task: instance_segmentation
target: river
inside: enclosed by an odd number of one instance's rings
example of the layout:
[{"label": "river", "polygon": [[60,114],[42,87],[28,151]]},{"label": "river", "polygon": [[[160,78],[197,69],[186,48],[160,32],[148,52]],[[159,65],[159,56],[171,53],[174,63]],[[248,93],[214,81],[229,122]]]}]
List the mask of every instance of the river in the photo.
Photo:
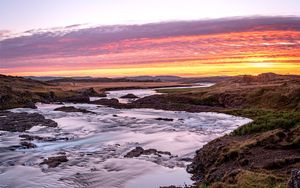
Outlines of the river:
[{"label": "river", "polygon": [[[37,104],[37,109],[20,108],[10,110],[15,112],[39,113],[59,123],[57,128],[35,126],[26,132],[27,134],[45,137],[68,138],[68,140],[60,139],[53,141],[32,141],[38,148],[28,149],[21,149],[14,151],[0,153],[0,187],[85,187],[118,188],[155,188],[161,186],[191,184],[190,176],[184,169],[194,155],[195,151],[208,142],[230,132],[238,127],[251,121],[250,119],[217,113],[191,113],[179,111],[169,111],[149,109],[117,109],[91,104],[77,104],[65,103],[63,104]],[[7,147],[18,144],[20,140],[19,135],[24,133],[0,131],[0,147]],[[153,89],[141,89],[137,90],[109,91],[107,98],[119,98],[123,95],[130,93],[142,97],[158,93]],[[147,149],[155,149],[159,151],[169,151],[171,155],[166,154],[156,155],[143,155],[133,158],[124,158],[126,154],[137,146]],[[45,158],[62,154],[66,154],[68,161],[55,168],[49,168],[45,165],[39,165]],[[66,112],[54,111],[54,109],[63,106],[72,106],[94,112],[94,113]],[[202,87],[211,85],[200,85],[195,87]],[[131,102],[125,99],[121,102]],[[95,101],[98,98],[90,98]],[[162,120],[166,118],[170,121]]]}]

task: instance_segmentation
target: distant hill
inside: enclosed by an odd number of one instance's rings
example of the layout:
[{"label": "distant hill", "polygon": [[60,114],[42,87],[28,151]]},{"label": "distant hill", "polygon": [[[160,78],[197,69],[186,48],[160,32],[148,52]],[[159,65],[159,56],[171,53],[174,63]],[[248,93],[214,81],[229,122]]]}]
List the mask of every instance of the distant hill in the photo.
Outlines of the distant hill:
[{"label": "distant hill", "polygon": [[86,77],[60,77],[44,76],[24,76],[24,78],[28,78],[34,80],[45,81],[49,81],[61,79],[67,78],[76,79],[91,79],[93,78],[88,76]]},{"label": "distant hill", "polygon": [[185,78],[181,81],[188,83],[199,83],[203,82],[216,83],[229,80],[233,78],[232,76],[213,76],[209,77],[197,77],[189,78]]},{"label": "distant hill", "polygon": [[177,76],[135,76],[133,77],[124,77],[127,79],[137,81],[180,81],[184,78]]},{"label": "distant hill", "polygon": [[283,75],[272,73],[263,73],[256,76],[248,75],[244,75],[233,77],[232,81],[238,83],[256,83],[254,82],[261,83],[267,83],[272,82],[274,83],[279,82],[281,83],[285,81],[290,81],[288,82],[295,81],[300,81],[300,76],[298,75]]},{"label": "distant hill", "polygon": [[[58,79],[51,80],[47,81],[52,83],[65,82],[130,82],[145,81],[143,80],[131,80],[127,78],[108,78],[104,77],[100,78],[95,78],[89,77],[91,78],[72,77],[67,77]],[[145,80],[148,81],[152,81],[150,80]]]},{"label": "distant hill", "polygon": [[153,82],[157,82],[161,80],[158,78],[148,76],[134,77],[115,78],[101,77],[92,77],[88,76],[84,77],[57,77],[47,76],[43,77],[35,76],[25,76],[22,78],[24,78],[41,81],[50,82],[130,82],[132,81],[143,82],[147,81],[146,82],[150,81]]},{"label": "distant hill", "polygon": [[230,76],[220,76],[202,77],[184,77],[174,76],[170,76],[166,75],[168,76],[142,76],[130,77],[126,77],[127,79],[141,81],[145,80],[152,81],[172,82],[180,82],[191,83],[208,82],[217,83],[223,81],[232,79],[232,77]]},{"label": "distant hill", "polygon": [[24,78],[28,78],[34,80],[50,82],[103,82],[183,82],[187,83],[208,82],[217,83],[219,82],[231,79],[233,77],[227,76],[223,76],[201,77],[184,77],[168,75],[156,76],[149,76],[145,75],[147,76],[143,76],[121,77],[117,78],[101,77],[92,77],[88,76],[82,77],[60,77],[44,76],[38,77],[40,76],[24,76]]}]

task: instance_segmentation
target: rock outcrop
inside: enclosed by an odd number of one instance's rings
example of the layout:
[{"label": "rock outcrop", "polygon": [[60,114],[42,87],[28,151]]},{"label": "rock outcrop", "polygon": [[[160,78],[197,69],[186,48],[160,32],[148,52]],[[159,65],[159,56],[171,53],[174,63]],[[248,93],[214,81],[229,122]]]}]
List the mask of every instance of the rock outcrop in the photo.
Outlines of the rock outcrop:
[{"label": "rock outcrop", "polygon": [[171,153],[170,152],[162,151],[158,151],[155,149],[146,149],[146,150],[141,147],[136,147],[136,148],[127,153],[124,157],[127,158],[140,157],[138,156],[145,155],[151,155],[151,154],[159,156],[164,155],[171,155]]},{"label": "rock outcrop", "polygon": [[131,94],[127,94],[125,95],[120,97],[120,98],[129,99],[134,99],[139,98],[139,97],[135,95],[130,93]]},{"label": "rock outcrop", "polygon": [[31,113],[33,114],[27,113],[16,113],[5,111],[0,111],[0,130],[4,131],[19,132],[23,132],[35,126],[36,126],[57,127],[57,123],[54,121],[49,119],[45,119],[43,115],[36,113]]},{"label": "rock outcrop", "polygon": [[106,92],[98,92],[93,88],[92,87],[90,88],[78,90],[78,92],[86,96],[93,97],[104,97],[108,96],[104,93]]},{"label": "rock outcrop", "polygon": [[48,157],[50,158],[46,159],[41,163],[40,164],[40,165],[44,165],[44,164],[48,165],[48,168],[54,168],[58,166],[62,163],[67,162],[68,160],[66,156],[62,155],[63,156]]},{"label": "rock outcrop", "polygon": [[70,112],[74,112],[89,113],[95,113],[93,112],[85,109],[77,108],[76,108],[72,106],[64,106],[54,109],[54,111]]},{"label": "rock outcrop", "polygon": [[92,104],[102,105],[111,106],[118,106],[120,104],[118,100],[119,99],[112,98],[114,99],[101,99],[89,102]]},{"label": "rock outcrop", "polygon": [[[295,168],[300,168],[300,155],[299,146],[300,126],[287,130],[278,129],[255,135],[235,136],[224,136],[208,143],[204,147],[197,151],[192,163],[187,167],[187,171],[193,174],[192,179],[199,183],[210,184],[216,184],[221,183],[234,185],[241,181],[240,177],[246,174],[255,176],[256,173],[267,178],[264,183],[268,183],[269,174],[275,173],[273,185],[285,183],[282,177],[288,178],[290,171]],[[296,182],[297,177],[296,173],[293,173],[292,182]]]}]

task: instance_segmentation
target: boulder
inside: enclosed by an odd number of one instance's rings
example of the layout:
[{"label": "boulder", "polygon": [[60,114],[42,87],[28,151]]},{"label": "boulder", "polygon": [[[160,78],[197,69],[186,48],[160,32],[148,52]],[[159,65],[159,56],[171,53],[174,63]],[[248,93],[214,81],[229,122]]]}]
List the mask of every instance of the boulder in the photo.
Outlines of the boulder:
[{"label": "boulder", "polygon": [[40,164],[40,165],[44,165],[44,164],[48,165],[49,168],[54,168],[61,164],[61,163],[66,162],[68,161],[67,157],[63,155],[64,156],[60,156],[50,157],[47,159],[46,159],[41,163]]},{"label": "boulder", "polygon": [[94,97],[105,97],[108,96],[104,93],[106,92],[100,92],[102,93],[97,92],[94,88],[90,87],[92,88],[84,89],[79,90],[80,93],[87,96]]},{"label": "boulder", "polygon": [[125,95],[120,97],[120,98],[129,99],[134,99],[139,98],[139,97],[135,95],[130,93],[131,94],[127,94]]},{"label": "boulder", "polygon": [[34,144],[30,142],[20,142],[20,145],[25,149],[35,148],[38,147]]},{"label": "boulder", "polygon": [[5,111],[0,111],[0,130],[4,131],[19,132],[23,132],[35,126],[36,126],[57,127],[57,123],[54,121],[49,119],[45,119],[43,115],[36,113],[16,113]]},{"label": "boulder", "polygon": [[114,99],[101,99],[93,101],[92,101],[89,103],[101,105],[114,106],[120,104],[118,100],[119,99],[112,98]]},{"label": "boulder", "polygon": [[171,118],[155,118],[155,120],[164,121],[173,121],[173,119]]},{"label": "boulder", "polygon": [[23,134],[18,136],[23,140],[29,141],[36,140],[40,141],[51,142],[59,140],[69,140],[69,138],[67,137],[62,137],[58,138],[52,137],[43,137],[32,135]]},{"label": "boulder", "polygon": [[95,113],[91,111],[89,111],[85,109],[76,108],[72,106],[62,106],[64,107],[60,107],[53,110],[55,111],[70,112],[74,112],[89,113]]},{"label": "boulder", "polygon": [[127,153],[124,157],[129,158],[138,157],[143,154],[144,150],[142,147],[136,147],[136,148]]},{"label": "boulder", "polygon": [[138,157],[142,155],[153,155],[151,154],[159,156],[164,155],[170,155],[171,157],[171,153],[166,151],[158,151],[155,149],[148,149],[144,150],[143,148],[138,146],[139,147],[137,147],[129,152],[123,157],[128,158]]},{"label": "boulder", "polygon": [[60,100],[62,102],[66,102],[81,103],[86,103],[90,102],[89,96],[85,95],[76,95],[68,97],[67,97]]}]

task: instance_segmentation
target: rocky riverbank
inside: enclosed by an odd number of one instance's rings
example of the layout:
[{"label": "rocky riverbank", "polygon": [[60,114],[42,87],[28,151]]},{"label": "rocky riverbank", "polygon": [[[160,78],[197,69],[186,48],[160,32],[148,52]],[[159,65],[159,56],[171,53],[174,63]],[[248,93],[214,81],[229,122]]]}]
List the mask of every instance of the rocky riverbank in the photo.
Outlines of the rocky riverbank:
[{"label": "rocky riverbank", "polygon": [[300,126],[290,129],[278,129],[265,132],[260,134],[237,136],[226,136],[217,139],[211,142],[196,152],[196,156],[191,164],[187,168],[188,172],[193,174],[193,180],[197,182],[200,185],[211,185],[214,187],[228,187],[232,186],[237,187],[286,187],[288,181],[292,170],[295,169],[300,169],[300,153],[299,146]]},{"label": "rocky riverbank", "polygon": [[190,187],[208,187],[206,186],[218,187],[287,187],[292,171],[300,168],[300,145],[299,141],[300,135],[299,129],[300,125],[300,81],[299,76],[286,76],[270,74],[263,74],[256,77],[250,76],[237,77],[236,79],[222,83],[217,84],[211,88],[189,89],[180,89],[158,90],[167,94],[163,95],[154,95],[142,98],[127,104],[121,104],[115,99],[98,101],[98,104],[106,105],[116,108],[150,108],[167,110],[195,112],[204,112],[208,111],[221,112],[250,118],[255,121],[236,130],[231,134],[215,140],[209,143],[197,151],[192,163],[186,170],[193,175],[193,179],[196,183]]},{"label": "rocky riverbank", "polygon": [[37,113],[31,113],[33,114],[25,113],[15,113],[7,111],[0,111],[0,130],[3,131],[19,132],[23,132],[30,129],[35,126],[55,127],[58,126],[56,122],[52,120],[44,118],[44,116]]},{"label": "rocky riverbank", "polygon": [[[254,187],[286,187],[291,173],[300,168],[300,138],[300,116],[299,112],[300,106],[300,79],[296,76],[288,76],[265,74],[256,77],[248,76],[238,77],[232,80],[217,84],[209,88],[186,89],[180,90],[176,89],[166,90],[164,95],[154,95],[141,98],[126,104],[121,103],[116,99],[102,99],[93,101],[89,101],[89,95],[96,95],[93,89],[76,91],[41,93],[35,91],[23,92],[4,87],[0,100],[2,109],[17,107],[34,107],[33,103],[37,101],[48,102],[62,102],[87,103],[107,106],[119,109],[125,109],[148,108],[175,111],[200,112],[219,112],[251,118],[253,122],[236,129],[233,133],[212,141],[197,151],[191,165],[186,170],[191,173],[195,182],[191,187],[243,187],[247,188]],[[13,114],[3,111],[2,118],[11,123],[1,125],[2,130],[15,131],[25,131],[38,124],[23,119]],[[134,148],[129,156],[143,155],[148,154],[160,155],[159,150],[146,150],[142,148]],[[88,110],[72,107],[62,107],[55,110],[71,113],[80,112],[88,114],[94,114]],[[22,114],[30,119],[34,119],[55,126],[54,124],[34,115]],[[20,143],[20,147],[36,147],[27,141]],[[12,122],[24,122],[24,126],[19,127]],[[162,118],[157,120],[165,122],[174,122]]]}]

